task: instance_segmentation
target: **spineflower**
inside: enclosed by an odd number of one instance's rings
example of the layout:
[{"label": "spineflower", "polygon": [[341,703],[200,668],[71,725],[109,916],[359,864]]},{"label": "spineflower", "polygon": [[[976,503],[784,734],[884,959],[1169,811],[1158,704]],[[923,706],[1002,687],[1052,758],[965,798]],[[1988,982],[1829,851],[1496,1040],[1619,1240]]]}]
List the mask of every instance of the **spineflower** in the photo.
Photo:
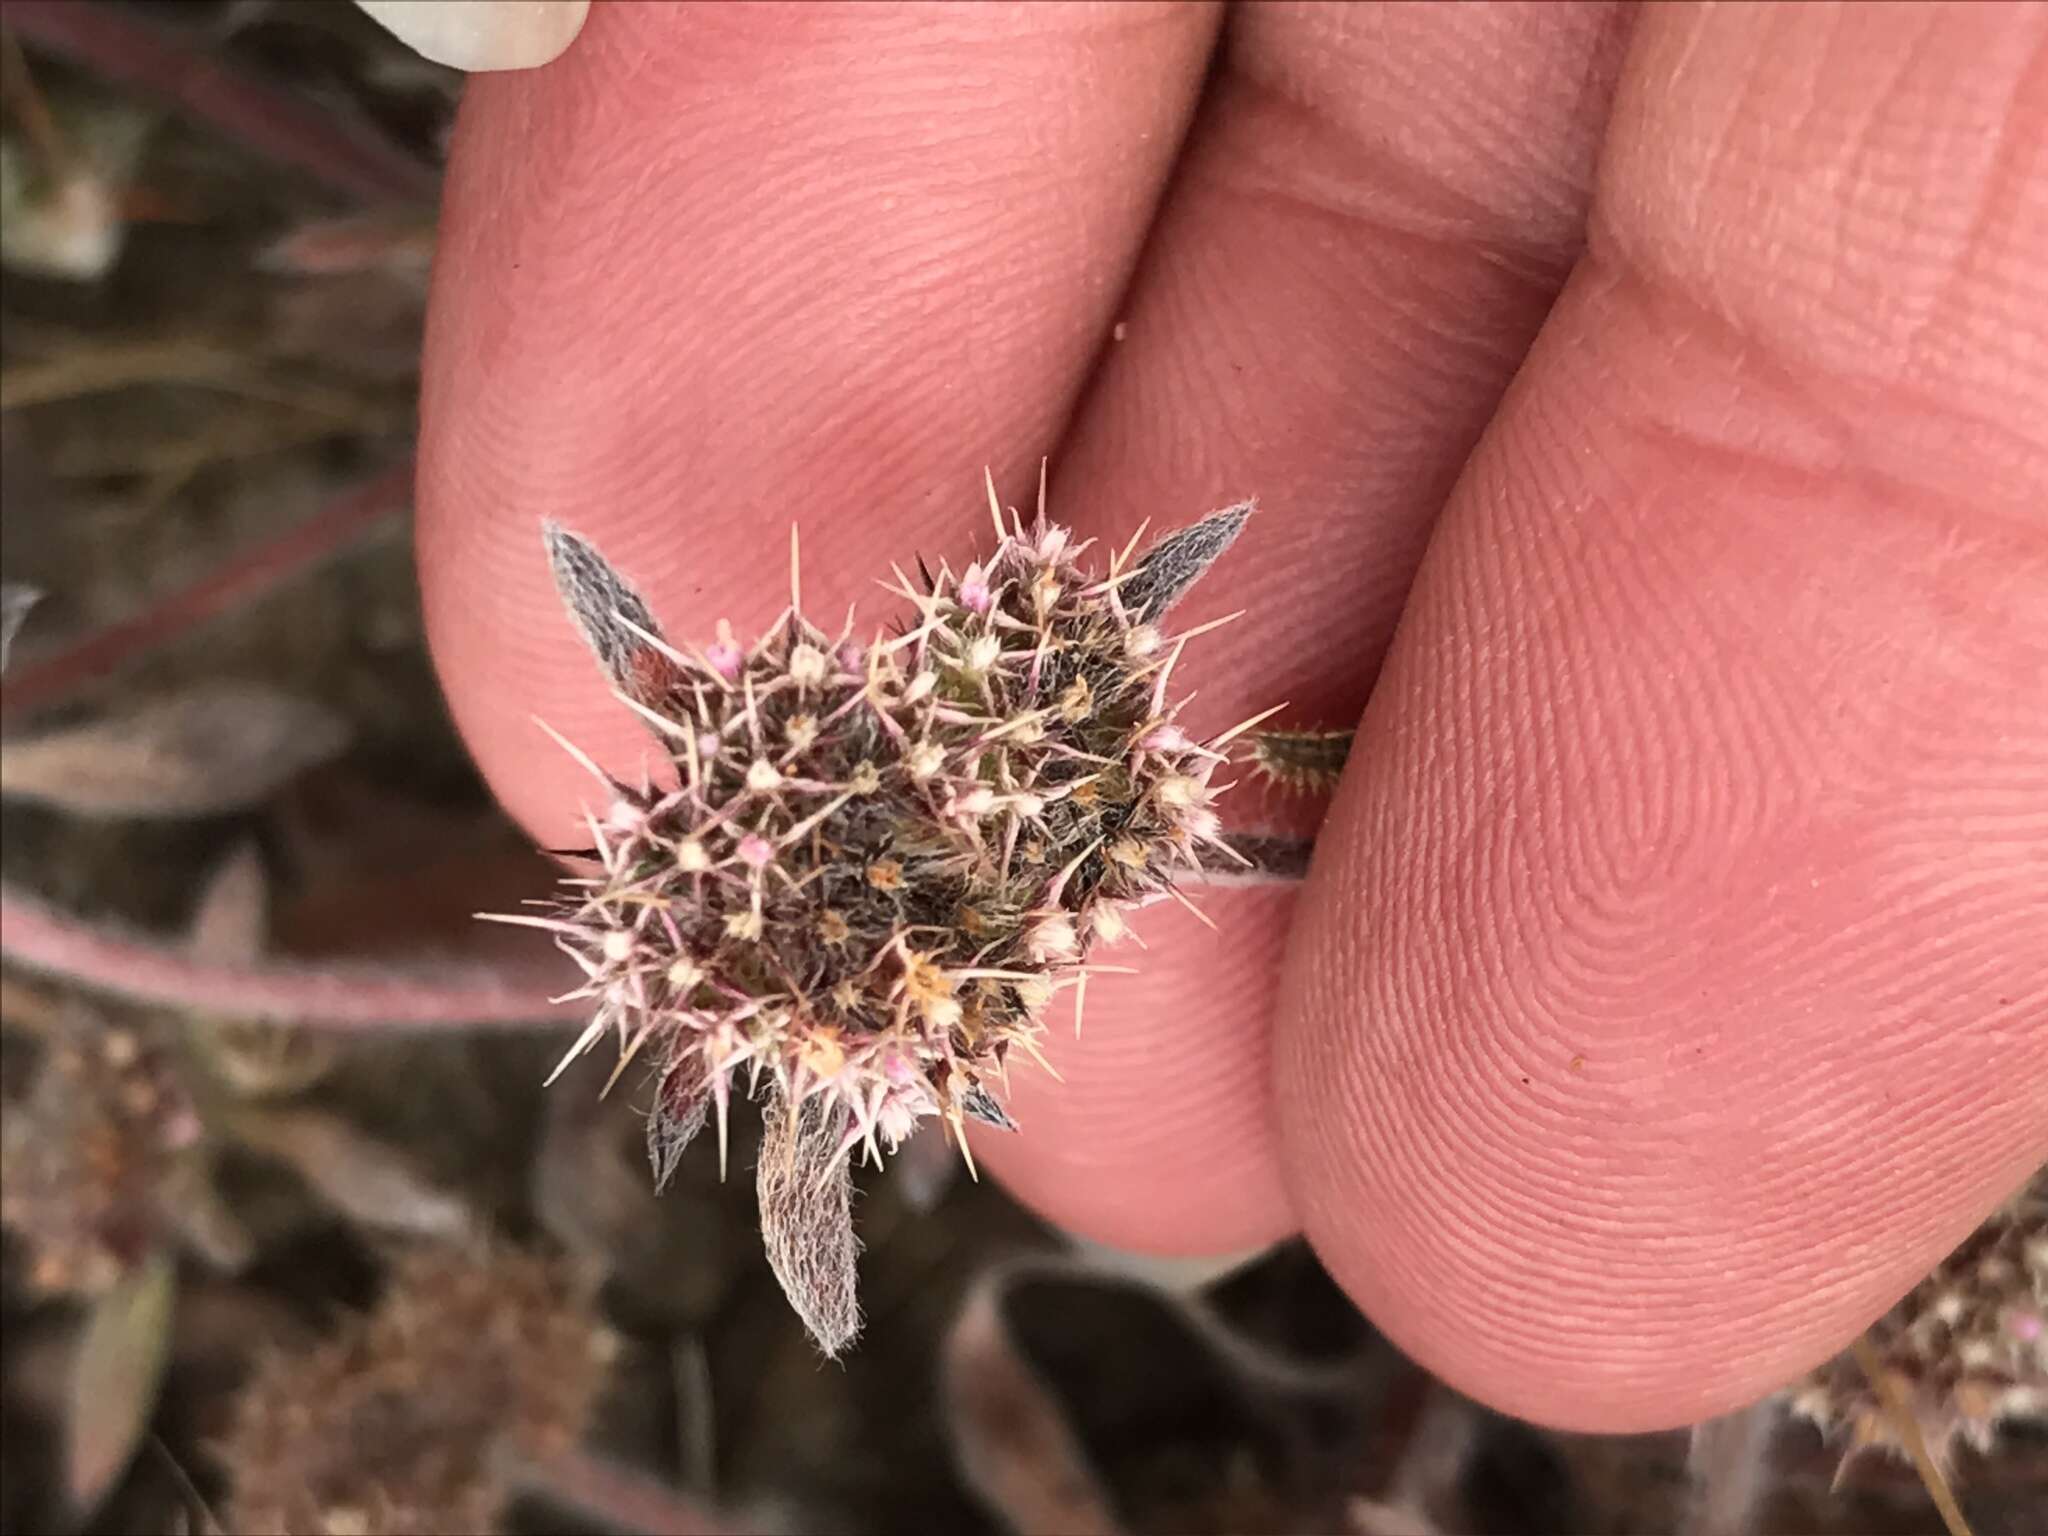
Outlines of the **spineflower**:
[{"label": "spineflower", "polygon": [[1792,1413],[1844,1444],[1845,1457],[1871,1449],[1906,1455],[1905,1420],[1910,1420],[1936,1467],[1945,1473],[1955,1465],[1960,1447],[1988,1457],[2000,1447],[2001,1437],[2028,1425],[2048,1425],[2048,1168],[2042,1168],[1867,1332],[1862,1360],[1850,1353],[1831,1360],[1785,1392]]},{"label": "spineflower", "polygon": [[1177,878],[1234,860],[1214,807],[1231,732],[1201,742],[1180,727],[1171,681],[1188,638],[1161,627],[1171,608],[1242,532],[1253,504],[1224,509],[1137,552],[1136,538],[1098,574],[1081,565],[1087,546],[1044,518],[1005,517],[989,484],[997,541],[983,560],[895,582],[910,611],[896,631],[864,641],[818,628],[801,613],[793,548],[791,607],[747,650],[722,622],[702,649],[666,640],[645,603],[589,543],[551,524],[544,537],[558,588],[619,697],[645,721],[674,767],[672,783],[627,785],[563,741],[602,786],[603,803],[585,812],[595,874],[565,881],[565,896],[544,912],[500,917],[547,930],[580,970],[595,1013],[563,1064],[614,1034],[621,1050],[612,1081],[638,1060],[655,1078],[647,1148],[659,1183],[707,1121],[714,1124],[723,1170],[732,1100],[758,1100],[765,1124],[757,1174],[764,1239],[773,1270],[823,1351],[837,1355],[859,1330],[849,1166],[856,1153],[878,1163],[928,1119],[942,1122],[965,1154],[964,1121],[1016,1129],[1001,1099],[1013,1053],[1039,1061],[1045,1011],[1059,989],[1084,986],[1091,942],[1122,932],[1122,908],[1177,893]]}]

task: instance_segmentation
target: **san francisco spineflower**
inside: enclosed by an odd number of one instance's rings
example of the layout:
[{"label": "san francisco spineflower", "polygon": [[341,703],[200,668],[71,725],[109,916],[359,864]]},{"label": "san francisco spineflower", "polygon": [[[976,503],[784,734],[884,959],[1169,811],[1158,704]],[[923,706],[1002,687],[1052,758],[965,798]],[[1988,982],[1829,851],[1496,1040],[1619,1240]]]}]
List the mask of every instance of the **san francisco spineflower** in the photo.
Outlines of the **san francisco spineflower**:
[{"label": "san francisco spineflower", "polygon": [[569,894],[548,912],[507,918],[548,930],[581,971],[595,1013],[568,1060],[615,1034],[620,1064],[651,1062],[656,1085],[646,1134],[657,1179],[664,1179],[707,1119],[715,1123],[723,1167],[732,1099],[761,1100],[760,1208],[771,1265],[822,1348],[836,1354],[858,1330],[849,1172],[855,1153],[877,1162],[929,1119],[944,1122],[965,1153],[964,1121],[1015,1129],[1000,1097],[1013,1054],[1039,1060],[1045,1013],[1057,990],[1083,984],[1090,943],[1121,931],[1119,908],[1176,893],[1175,878],[1232,857],[1214,807],[1230,735],[1199,742],[1179,726],[1172,677],[1188,638],[1161,628],[1170,609],[1243,530],[1251,503],[1222,510],[1136,554],[1136,538],[1098,574],[1082,567],[1086,545],[1044,518],[1006,521],[990,486],[996,546],[964,570],[895,574],[911,613],[897,631],[866,641],[820,629],[801,613],[792,558],[792,605],[749,650],[721,623],[703,649],[670,643],[639,596],[586,541],[551,525],[544,537],[559,589],[621,699],[644,719],[673,764],[673,785],[624,784],[565,742],[602,785],[603,802],[585,813],[594,874],[565,882]]},{"label": "san francisco spineflower", "polygon": [[1877,1378],[1851,1354],[1830,1361],[1786,1393],[1791,1412],[1845,1442],[1848,1455],[1871,1447],[1903,1455],[1898,1408],[1910,1415],[1937,1466],[1947,1469],[1960,1445],[1988,1456],[1998,1447],[2000,1429],[2048,1422],[2048,1169],[2043,1169],[1868,1331],[1868,1356]]},{"label": "san francisco spineflower", "polygon": [[375,1308],[343,1319],[330,1337],[307,1348],[265,1351],[239,1392],[216,1454],[233,1481],[227,1528],[244,1533],[323,1533],[327,1536],[410,1536],[499,1531],[518,1466],[571,1452],[586,1432],[618,1351],[618,1340],[590,1308],[565,1263],[554,1257],[487,1239],[472,1246],[424,1247],[401,1252]]},{"label": "san francisco spineflower", "polygon": [[204,1129],[176,1053],[155,1032],[135,1024],[115,1021],[80,1008],[67,1008],[52,1027],[41,1062],[24,1096],[0,1114],[0,1221],[21,1240],[28,1263],[25,1279],[36,1293],[98,1297],[140,1266],[167,1237],[181,1236],[227,1266],[244,1259],[240,1230],[223,1226],[208,1178]]}]

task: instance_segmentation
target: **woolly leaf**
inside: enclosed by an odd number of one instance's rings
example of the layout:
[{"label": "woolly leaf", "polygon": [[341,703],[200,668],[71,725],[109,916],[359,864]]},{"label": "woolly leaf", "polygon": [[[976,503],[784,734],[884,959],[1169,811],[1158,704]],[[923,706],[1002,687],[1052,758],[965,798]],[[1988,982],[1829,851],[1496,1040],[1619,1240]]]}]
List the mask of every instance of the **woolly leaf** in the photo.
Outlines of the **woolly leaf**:
[{"label": "woolly leaf", "polygon": [[1146,553],[1119,590],[1126,609],[1138,622],[1155,622],[1166,614],[1232,545],[1243,530],[1257,503],[1248,500],[1217,512],[1160,539]]},{"label": "woolly leaf", "polygon": [[984,1087],[975,1085],[964,1092],[960,1100],[962,1111],[970,1118],[1001,1130],[1015,1132],[1018,1128],[1017,1123]]},{"label": "woolly leaf", "polygon": [[764,1108],[764,1132],[756,1175],[764,1245],[774,1274],[817,1345],[829,1357],[837,1357],[856,1337],[861,1322],[856,1293],[857,1242],[852,1224],[850,1163],[838,1150],[840,1115],[828,1115],[815,1099],[793,1109],[773,1094]]},{"label": "woolly leaf", "polygon": [[685,1150],[702,1128],[707,1116],[709,1090],[699,1064],[688,1058],[672,1069],[662,1080],[655,1103],[648,1116],[646,1130],[647,1152],[658,1192],[672,1180]]},{"label": "woolly leaf", "polygon": [[578,628],[613,684],[632,698],[645,701],[659,694],[661,681],[669,676],[673,667],[644,637],[660,637],[660,631],[644,600],[591,544],[551,521],[543,525],[544,540],[554,581]]}]

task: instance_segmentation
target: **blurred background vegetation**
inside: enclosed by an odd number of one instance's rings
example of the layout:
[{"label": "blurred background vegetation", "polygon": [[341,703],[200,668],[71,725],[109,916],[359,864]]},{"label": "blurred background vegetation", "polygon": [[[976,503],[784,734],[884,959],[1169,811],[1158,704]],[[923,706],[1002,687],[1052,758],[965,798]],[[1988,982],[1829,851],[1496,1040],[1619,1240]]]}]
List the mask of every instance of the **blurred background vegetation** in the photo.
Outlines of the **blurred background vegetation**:
[{"label": "blurred background vegetation", "polygon": [[[1757,1499],[1696,1487],[1683,1434],[1622,1439],[1547,1435],[1470,1406],[1381,1342],[1297,1244],[1220,1277],[1076,1249],[930,1155],[861,1185],[867,1337],[844,1364],[820,1363],[767,1273],[754,1232],[752,1183],[693,1155],[666,1195],[651,1192],[633,1084],[601,1102],[602,1061],[539,1091],[561,1041],[538,999],[560,980],[549,959],[468,921],[545,888],[551,871],[494,809],[445,717],[422,641],[408,537],[413,408],[439,169],[462,81],[410,54],[343,0],[9,0],[0,11],[0,565],[14,637],[0,698],[4,1335],[0,1414],[0,1528],[150,1533],[536,1530],[1226,1532],[1929,1531],[1934,1519],[1911,1469],[1878,1457],[1839,1463],[1811,1429],[1764,1423]],[[2039,1437],[1964,1480],[1978,1532],[2022,1531],[2048,1495]]]}]

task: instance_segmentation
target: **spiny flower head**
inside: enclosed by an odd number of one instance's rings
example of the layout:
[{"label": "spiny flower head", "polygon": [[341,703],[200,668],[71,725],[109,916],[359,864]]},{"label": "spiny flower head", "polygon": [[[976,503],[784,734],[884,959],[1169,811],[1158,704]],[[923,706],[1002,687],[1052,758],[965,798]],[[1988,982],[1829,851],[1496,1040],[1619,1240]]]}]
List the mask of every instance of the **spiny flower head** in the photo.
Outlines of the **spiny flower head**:
[{"label": "spiny flower head", "polygon": [[541,1459],[567,1451],[581,1438],[617,1351],[617,1338],[584,1306],[561,1261],[494,1243],[478,1251],[423,1249],[402,1255],[375,1310],[348,1318],[332,1337],[305,1350],[271,1355],[260,1362],[240,1392],[218,1456],[234,1477],[229,1528],[248,1533],[328,1533],[332,1536],[408,1536],[499,1530],[508,1454]]},{"label": "spiny flower head", "polygon": [[[1868,1336],[1882,1372],[1917,1420],[1930,1452],[1940,1464],[1949,1462],[1958,1442],[1986,1455],[1995,1450],[2000,1423],[2048,1423],[2048,1170],[2042,1170],[1875,1325]],[[1792,1412],[1848,1439],[1850,1453],[1872,1445],[1902,1454],[1898,1431],[1877,1389],[1854,1359],[1843,1356],[1818,1370],[1788,1393]]]},{"label": "spiny flower head", "polygon": [[20,1236],[30,1258],[26,1280],[38,1293],[101,1294],[149,1254],[175,1225],[180,1188],[195,1173],[203,1129],[172,1054],[141,1029],[67,1011],[53,1030],[27,1095],[0,1117],[0,1220]]},{"label": "spiny flower head", "polygon": [[895,576],[910,612],[897,630],[865,642],[812,625],[796,602],[748,649],[721,623],[705,648],[671,645],[640,598],[587,542],[551,525],[545,539],[559,588],[621,699],[646,720],[673,767],[672,783],[627,786],[582,758],[603,785],[604,802],[585,814],[595,874],[567,882],[571,894],[548,914],[514,918],[549,930],[581,970],[596,1013],[570,1057],[615,1032],[621,1061],[650,1060],[657,1081],[647,1140],[659,1180],[710,1115],[716,1118],[722,1163],[733,1095],[766,1099],[760,1175],[765,1236],[774,1268],[822,1346],[835,1353],[857,1330],[847,1168],[855,1149],[877,1161],[927,1119],[1015,1128],[998,1095],[1014,1052],[1033,1057],[1054,992],[1079,981],[1090,943],[1122,932],[1121,908],[1173,893],[1176,876],[1230,857],[1213,804],[1225,739],[1197,742],[1177,724],[1171,680],[1185,641],[1160,627],[1171,606],[1242,531],[1250,504],[1223,510],[1135,555],[1136,539],[1099,574],[1082,566],[1086,546],[1044,519],[1005,522],[990,488],[997,543],[965,570]]}]

